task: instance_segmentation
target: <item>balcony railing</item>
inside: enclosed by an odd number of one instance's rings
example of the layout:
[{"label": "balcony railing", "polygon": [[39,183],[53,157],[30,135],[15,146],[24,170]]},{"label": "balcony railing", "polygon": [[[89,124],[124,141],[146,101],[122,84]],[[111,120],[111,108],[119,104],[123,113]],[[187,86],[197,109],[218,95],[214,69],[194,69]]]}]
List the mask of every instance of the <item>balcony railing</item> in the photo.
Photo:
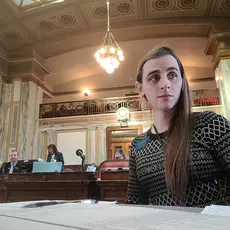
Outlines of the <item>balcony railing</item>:
[{"label": "balcony railing", "polygon": [[[49,118],[60,117],[73,116],[92,115],[101,114],[114,113],[121,107],[125,107],[129,109],[129,111],[142,111],[149,110],[150,108],[149,104],[144,101],[140,96],[130,96],[132,97],[108,98],[109,99],[94,100],[74,101],[70,102],[43,104],[40,105],[40,118]],[[216,90],[203,90],[191,91],[192,106],[211,106],[220,104],[219,93],[218,89]]]}]

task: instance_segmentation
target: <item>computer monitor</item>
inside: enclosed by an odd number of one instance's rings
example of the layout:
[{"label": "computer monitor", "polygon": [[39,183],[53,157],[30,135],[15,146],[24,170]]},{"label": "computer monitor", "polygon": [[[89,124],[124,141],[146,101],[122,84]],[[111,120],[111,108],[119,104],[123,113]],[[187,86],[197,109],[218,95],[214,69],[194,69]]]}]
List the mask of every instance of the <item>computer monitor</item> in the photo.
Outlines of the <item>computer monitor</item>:
[{"label": "computer monitor", "polygon": [[34,162],[33,164],[33,168],[32,173],[36,173],[53,172],[61,172],[62,170],[62,162]]},{"label": "computer monitor", "polygon": [[34,162],[38,162],[38,161],[37,159],[34,159],[30,160],[19,160],[17,164],[17,166],[18,168],[19,166],[21,173],[31,173],[33,168],[33,164]]}]

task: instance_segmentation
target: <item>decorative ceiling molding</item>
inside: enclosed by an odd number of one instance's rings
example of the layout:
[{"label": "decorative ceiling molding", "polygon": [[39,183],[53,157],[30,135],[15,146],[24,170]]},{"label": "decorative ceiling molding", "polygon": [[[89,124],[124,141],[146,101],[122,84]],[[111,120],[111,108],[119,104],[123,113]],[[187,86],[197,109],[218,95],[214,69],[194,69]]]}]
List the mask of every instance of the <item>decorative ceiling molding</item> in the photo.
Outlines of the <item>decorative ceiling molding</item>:
[{"label": "decorative ceiling molding", "polygon": [[213,66],[215,70],[221,59],[230,59],[230,29],[229,31],[221,33],[211,34],[209,38],[209,41],[206,47],[205,51],[206,55],[212,55],[213,59]]},{"label": "decorative ceiling molding", "polygon": [[[137,0],[117,0],[115,1],[111,1],[110,8],[110,14],[111,24],[129,21],[141,20],[141,15],[139,5],[139,1]],[[90,27],[106,25],[107,10],[106,8],[105,1],[95,1],[95,2],[84,4],[81,7],[82,10],[89,23]]]},{"label": "decorative ceiling molding", "polygon": [[[85,1],[67,0],[58,4],[46,5],[28,13],[19,12],[13,0],[0,1],[0,45],[8,51],[25,49],[27,46],[31,49],[38,49],[41,54],[46,58],[61,54],[75,49],[79,49],[90,46],[97,45],[103,39],[106,23],[106,15],[105,0],[91,0]],[[141,39],[145,38],[144,34],[148,34],[147,38],[182,36],[206,36],[206,30],[202,31],[194,30],[195,26],[207,26],[215,25],[219,21],[219,28],[230,27],[230,17],[229,0],[209,1],[211,0],[111,0],[111,22],[114,33],[118,42],[123,41]],[[127,30],[131,31],[128,35],[121,30]],[[188,29],[192,25],[190,32],[188,34]],[[165,27],[163,31],[159,26]],[[173,31],[169,28],[173,26]],[[177,26],[181,30],[176,30]],[[42,1],[46,4],[46,0]]]},{"label": "decorative ceiling molding", "polygon": [[50,37],[54,37],[55,35],[59,35],[65,33],[81,30],[86,28],[85,24],[76,8],[67,8],[65,9],[59,10],[48,14],[42,15],[24,20],[23,23],[30,31],[39,40]]},{"label": "decorative ceiling molding", "polygon": [[25,81],[32,81],[41,87],[46,91],[50,93],[52,93],[46,86],[44,80],[44,75],[46,74],[50,74],[50,70],[45,66],[43,58],[40,56],[38,52],[34,50],[30,50],[30,52],[21,53],[21,54],[17,56],[17,55],[8,54],[4,49],[0,49],[0,72],[3,77],[3,81],[8,83],[12,83],[13,79],[19,78]]},{"label": "decorative ceiling molding", "polygon": [[175,17],[180,17],[199,16],[204,16],[205,9],[207,0],[199,1],[201,0],[180,0],[176,1],[164,0],[145,0],[147,11],[147,17],[150,18],[161,18],[170,17],[168,18]]},{"label": "decorative ceiling molding", "polygon": [[12,25],[8,27],[6,27],[2,30],[0,30],[0,45],[6,49],[9,50],[11,50],[16,47],[30,44],[33,42],[32,38],[18,25]]}]

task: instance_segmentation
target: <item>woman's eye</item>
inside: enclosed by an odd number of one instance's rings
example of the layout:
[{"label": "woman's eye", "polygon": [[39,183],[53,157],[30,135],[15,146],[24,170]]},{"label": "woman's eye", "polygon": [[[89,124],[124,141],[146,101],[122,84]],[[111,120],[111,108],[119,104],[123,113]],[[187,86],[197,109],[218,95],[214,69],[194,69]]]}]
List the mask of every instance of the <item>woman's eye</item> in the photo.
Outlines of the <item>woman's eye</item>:
[{"label": "woman's eye", "polygon": [[174,72],[170,72],[168,75],[168,79],[174,80],[173,79],[177,78],[177,74]]},{"label": "woman's eye", "polygon": [[160,80],[160,76],[158,75],[152,75],[147,79],[150,81],[155,81],[153,82],[158,81]]}]

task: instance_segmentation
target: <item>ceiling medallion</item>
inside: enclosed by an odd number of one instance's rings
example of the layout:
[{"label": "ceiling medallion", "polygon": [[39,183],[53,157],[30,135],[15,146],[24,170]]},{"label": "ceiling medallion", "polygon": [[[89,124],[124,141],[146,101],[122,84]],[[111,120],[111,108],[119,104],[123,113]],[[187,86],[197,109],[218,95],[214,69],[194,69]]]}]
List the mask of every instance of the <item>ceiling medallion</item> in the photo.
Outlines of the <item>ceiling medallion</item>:
[{"label": "ceiling medallion", "polygon": [[64,24],[66,25],[73,24],[74,20],[75,20],[73,16],[69,15],[63,15],[62,17],[61,15],[60,21]]},{"label": "ceiling medallion", "polygon": [[195,0],[182,0],[181,4],[185,7],[189,7],[193,6],[196,2]]},{"label": "ceiling medallion", "polygon": [[128,13],[131,9],[130,5],[126,3],[123,3],[118,6],[118,11],[123,14],[124,14]]},{"label": "ceiling medallion", "polygon": [[51,23],[53,22],[46,20],[44,20],[39,23],[40,24],[40,28],[43,30],[48,31],[52,31],[55,27],[54,23]]},{"label": "ceiling medallion", "polygon": [[169,5],[169,1],[167,0],[158,0],[156,3],[156,7],[160,9],[165,8]]},{"label": "ceiling medallion", "polygon": [[20,34],[16,32],[8,32],[5,34],[5,38],[10,42],[20,42],[18,41],[22,40],[22,38],[21,34]]},{"label": "ceiling medallion", "polygon": [[112,74],[118,66],[119,66],[120,62],[124,60],[123,52],[116,42],[114,37],[111,31],[110,30],[110,23],[109,4],[110,4],[108,0],[107,1],[107,31],[102,43],[98,50],[96,51],[95,56],[96,60],[100,63],[101,67],[103,67],[106,71],[107,73]]}]

